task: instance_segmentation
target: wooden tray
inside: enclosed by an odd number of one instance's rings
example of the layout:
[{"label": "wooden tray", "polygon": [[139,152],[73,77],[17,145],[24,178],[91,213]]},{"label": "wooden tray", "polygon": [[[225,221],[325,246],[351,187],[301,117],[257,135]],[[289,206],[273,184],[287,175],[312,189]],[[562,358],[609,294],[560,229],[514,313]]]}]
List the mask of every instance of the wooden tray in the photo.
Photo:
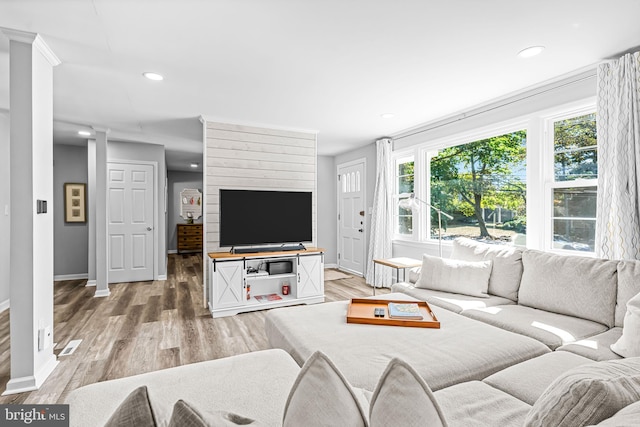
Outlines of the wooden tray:
[{"label": "wooden tray", "polygon": [[[347,323],[384,325],[412,327],[435,328],[440,328],[440,323],[431,309],[428,303],[424,301],[410,301],[377,299],[353,298],[349,305],[347,315]],[[388,315],[388,302],[401,303],[417,303],[424,318],[422,320],[408,319],[391,319]],[[374,308],[384,307],[385,313],[384,318],[374,316]]]}]

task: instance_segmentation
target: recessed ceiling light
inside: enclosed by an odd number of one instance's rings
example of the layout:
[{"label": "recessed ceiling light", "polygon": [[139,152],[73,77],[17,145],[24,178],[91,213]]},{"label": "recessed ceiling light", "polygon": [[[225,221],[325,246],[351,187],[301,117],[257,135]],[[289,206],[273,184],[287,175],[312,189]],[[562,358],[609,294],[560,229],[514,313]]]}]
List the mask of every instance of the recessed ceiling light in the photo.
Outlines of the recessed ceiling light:
[{"label": "recessed ceiling light", "polygon": [[518,57],[523,58],[529,58],[537,55],[541,53],[546,48],[543,46],[532,46],[524,49],[520,51],[517,55]]},{"label": "recessed ceiling light", "polygon": [[198,163],[191,163],[190,166],[192,168],[196,168],[198,167]]},{"label": "recessed ceiling light", "polygon": [[153,72],[144,72],[143,75],[146,78],[150,80],[157,81],[161,81],[163,80],[163,76],[157,73]]},{"label": "recessed ceiling light", "polygon": [[91,134],[91,132],[82,130],[80,131],[78,131],[78,135],[83,136],[90,136]]},{"label": "recessed ceiling light", "polygon": [[389,119],[395,117],[395,114],[393,113],[383,113],[382,115],[381,113],[381,118],[385,119]]}]

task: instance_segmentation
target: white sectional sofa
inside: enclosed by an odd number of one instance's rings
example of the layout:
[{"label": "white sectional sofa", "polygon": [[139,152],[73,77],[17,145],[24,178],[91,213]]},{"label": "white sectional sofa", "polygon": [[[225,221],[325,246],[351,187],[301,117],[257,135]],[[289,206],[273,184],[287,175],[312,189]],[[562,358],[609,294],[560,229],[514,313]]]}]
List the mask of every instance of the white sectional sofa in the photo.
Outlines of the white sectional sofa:
[{"label": "white sectional sofa", "polygon": [[[450,291],[424,288],[426,277],[418,268],[410,272],[408,282],[395,284],[385,299],[428,300],[441,323],[441,329],[409,328],[349,324],[345,322],[348,301],[274,309],[267,313],[264,329],[273,349],[85,386],[69,395],[71,426],[103,425],[126,396],[137,387],[146,385],[158,426],[169,424],[172,403],[182,398],[203,410],[230,411],[258,421],[262,425],[330,425],[318,409],[347,416],[341,402],[327,402],[318,397],[323,387],[310,388],[312,396],[302,400],[309,407],[298,413],[297,423],[287,422],[285,413],[294,400],[289,395],[300,388],[301,365],[316,359],[320,350],[355,392],[341,395],[329,387],[328,396],[357,396],[362,407],[379,402],[378,385],[396,359],[407,362],[435,396],[436,414],[447,421],[430,425],[467,426],[548,426],[590,425],[615,415],[601,425],[640,425],[627,420],[640,420],[640,360],[638,357],[623,359],[608,348],[622,335],[627,301],[640,292],[640,262],[628,261],[620,262],[581,257],[569,257],[457,239],[452,257],[464,261],[491,260],[491,270],[484,296],[463,295]],[[393,394],[402,399],[404,390],[400,386]],[[228,421],[202,425],[236,425]],[[425,425],[421,422],[404,421],[403,425]],[[368,425],[352,421],[341,425]],[[323,382],[330,377],[316,374]],[[371,426],[377,425],[373,416]]]}]

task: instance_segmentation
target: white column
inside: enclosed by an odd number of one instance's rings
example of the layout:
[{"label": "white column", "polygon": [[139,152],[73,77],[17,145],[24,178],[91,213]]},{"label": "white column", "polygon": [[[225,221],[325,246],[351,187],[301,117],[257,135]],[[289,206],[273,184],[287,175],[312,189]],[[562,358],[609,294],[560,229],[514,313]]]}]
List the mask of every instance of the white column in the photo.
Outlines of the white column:
[{"label": "white column", "polygon": [[107,201],[107,137],[108,129],[102,129],[94,127],[96,135],[95,146],[96,158],[95,199],[95,214],[96,234],[95,239],[96,245],[95,250],[96,264],[96,286],[95,297],[105,297],[110,295],[110,291],[108,285],[108,246]]},{"label": "white column", "polygon": [[[53,352],[53,200],[53,67],[61,62],[37,34],[5,29],[1,29],[10,38],[10,207],[11,229],[21,231],[10,235],[11,288],[10,293],[11,308],[10,319],[11,377],[3,395],[37,390],[51,373],[58,363]],[[36,212],[38,206],[42,206],[40,213]],[[43,201],[47,204],[45,212]]]},{"label": "white column", "polygon": [[96,141],[90,138],[87,142],[87,162],[88,178],[87,205],[88,241],[88,277],[87,286],[96,286],[96,204]]}]

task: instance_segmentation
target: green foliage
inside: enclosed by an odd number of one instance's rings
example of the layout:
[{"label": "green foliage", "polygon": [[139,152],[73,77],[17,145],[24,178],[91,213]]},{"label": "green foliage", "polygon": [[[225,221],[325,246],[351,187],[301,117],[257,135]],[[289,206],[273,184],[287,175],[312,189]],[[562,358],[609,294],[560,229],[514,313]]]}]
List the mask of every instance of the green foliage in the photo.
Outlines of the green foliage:
[{"label": "green foliage", "polygon": [[597,178],[597,142],[596,113],[585,115],[555,122],[554,127],[555,174],[557,182],[581,178],[592,179]]},{"label": "green foliage", "polygon": [[481,237],[490,237],[481,213],[483,208],[494,209],[499,206],[513,211],[524,216],[526,199],[526,182],[514,174],[515,169],[523,173],[526,157],[526,131],[522,130],[512,133],[498,136],[444,149],[431,160],[431,202],[445,211],[461,214],[466,217],[475,217],[478,221]]}]

